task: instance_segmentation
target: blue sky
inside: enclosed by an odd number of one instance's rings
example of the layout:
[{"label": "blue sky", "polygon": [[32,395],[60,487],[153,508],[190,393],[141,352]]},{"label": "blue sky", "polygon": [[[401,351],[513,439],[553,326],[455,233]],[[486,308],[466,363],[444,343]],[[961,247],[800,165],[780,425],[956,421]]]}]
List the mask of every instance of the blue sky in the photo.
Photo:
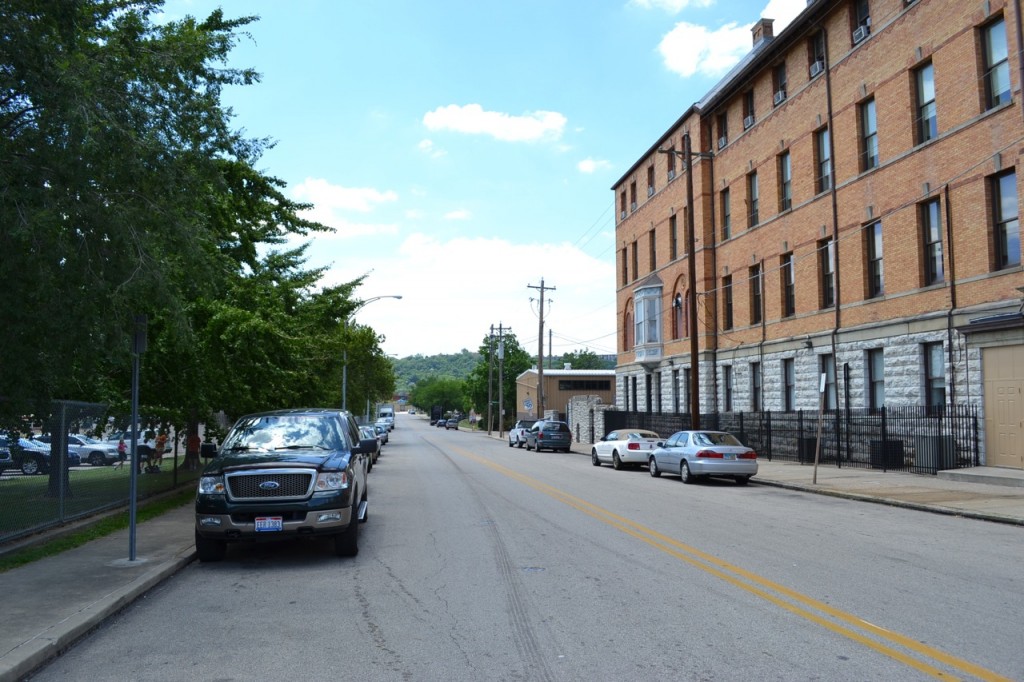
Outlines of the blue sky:
[{"label": "blue sky", "polygon": [[614,214],[611,185],[752,46],[750,27],[761,15],[775,19],[776,34],[806,6],[806,0],[516,0],[509,2],[438,0],[252,0],[229,2],[170,0],[163,6],[167,18],[204,17],[220,6],[228,17],[259,15],[231,54],[230,66],[255,68],[263,77],[257,85],[228,89],[223,102],[233,109],[235,125],[251,136],[275,140],[258,167],[287,183],[287,195],[315,205],[309,216],[334,228],[333,234],[314,237],[309,253],[309,266],[330,266],[325,285],[368,275],[357,297],[402,295],[367,305],[354,318],[384,334],[383,351],[401,357],[476,350],[493,325],[509,326],[529,353],[538,347],[537,285],[555,287],[545,295],[545,354],[550,331],[554,355],[581,349],[612,355],[616,345]]}]

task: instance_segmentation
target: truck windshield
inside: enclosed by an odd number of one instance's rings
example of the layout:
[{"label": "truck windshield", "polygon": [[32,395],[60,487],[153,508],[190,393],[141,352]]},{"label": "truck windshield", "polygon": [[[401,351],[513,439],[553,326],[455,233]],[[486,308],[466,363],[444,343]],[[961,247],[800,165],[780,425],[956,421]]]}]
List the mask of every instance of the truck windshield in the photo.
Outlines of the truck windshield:
[{"label": "truck windshield", "polygon": [[252,450],[305,449],[336,450],[344,448],[346,441],[340,430],[338,420],[332,417],[323,415],[265,415],[240,421],[224,441],[223,449],[227,451]]}]

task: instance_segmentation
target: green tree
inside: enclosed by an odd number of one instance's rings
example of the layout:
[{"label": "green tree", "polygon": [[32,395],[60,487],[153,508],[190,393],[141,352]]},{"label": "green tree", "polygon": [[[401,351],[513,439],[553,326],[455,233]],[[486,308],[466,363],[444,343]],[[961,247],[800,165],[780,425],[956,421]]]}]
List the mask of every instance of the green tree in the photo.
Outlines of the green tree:
[{"label": "green tree", "polygon": [[498,429],[499,389],[499,367],[500,371],[502,398],[500,402],[505,411],[504,428],[514,423],[516,411],[516,378],[524,371],[532,366],[532,357],[523,349],[513,332],[502,334],[503,360],[500,360],[499,339],[485,336],[479,351],[481,359],[466,381],[468,398],[474,409],[486,419],[487,414],[488,396],[493,397],[491,429]]},{"label": "green tree", "polygon": [[571,365],[572,369],[609,369],[614,368],[614,363],[607,361],[589,350],[583,349],[563,354],[562,359],[563,364],[567,364]]},{"label": "green tree", "polygon": [[430,377],[421,381],[411,390],[409,399],[411,403],[428,413],[433,406],[440,406],[444,414],[456,410],[467,411],[467,398],[465,381],[446,377]]}]

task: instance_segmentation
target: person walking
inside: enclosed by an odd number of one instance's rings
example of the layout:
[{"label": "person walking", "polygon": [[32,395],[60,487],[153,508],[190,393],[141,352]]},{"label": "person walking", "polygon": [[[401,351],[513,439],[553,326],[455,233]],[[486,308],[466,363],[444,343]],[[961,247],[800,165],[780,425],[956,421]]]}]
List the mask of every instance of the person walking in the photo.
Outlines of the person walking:
[{"label": "person walking", "polygon": [[126,460],[127,450],[127,446],[125,441],[123,437],[118,440],[119,442],[117,447],[118,453],[118,461],[114,468],[117,469],[123,468],[124,464]]}]

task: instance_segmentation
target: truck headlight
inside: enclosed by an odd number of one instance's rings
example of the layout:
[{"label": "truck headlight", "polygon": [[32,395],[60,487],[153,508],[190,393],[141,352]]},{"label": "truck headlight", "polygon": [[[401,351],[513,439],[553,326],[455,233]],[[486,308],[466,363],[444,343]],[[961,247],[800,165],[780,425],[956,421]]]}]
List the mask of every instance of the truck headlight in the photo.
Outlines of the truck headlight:
[{"label": "truck headlight", "polygon": [[340,472],[324,472],[317,475],[315,487],[315,491],[329,491],[346,489],[348,486],[348,479],[347,472],[342,471]]},{"label": "truck headlight", "polygon": [[204,476],[199,479],[198,490],[198,494],[225,494],[225,488],[223,476]]}]

